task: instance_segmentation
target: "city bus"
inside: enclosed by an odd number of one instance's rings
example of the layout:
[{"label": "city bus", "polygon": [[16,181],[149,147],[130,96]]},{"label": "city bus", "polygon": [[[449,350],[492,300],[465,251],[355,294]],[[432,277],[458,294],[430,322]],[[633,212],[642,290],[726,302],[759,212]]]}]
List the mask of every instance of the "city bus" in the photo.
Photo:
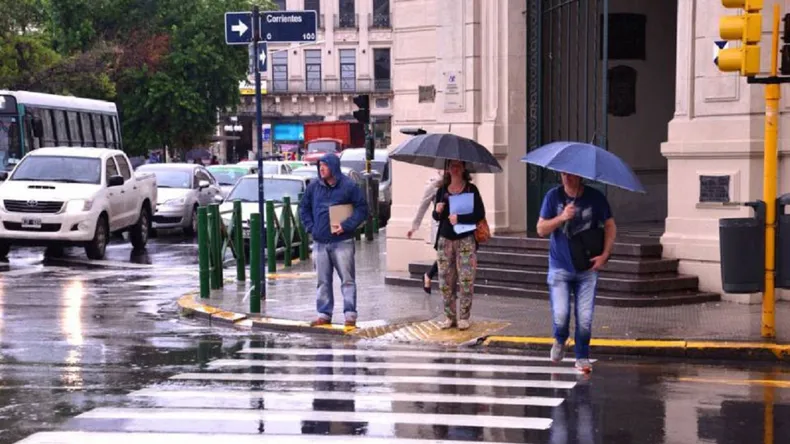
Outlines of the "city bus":
[{"label": "city bus", "polygon": [[0,171],[10,171],[27,152],[42,147],[71,146],[122,149],[121,129],[116,105],[110,102],[81,98],[22,91],[10,91],[0,90]]}]

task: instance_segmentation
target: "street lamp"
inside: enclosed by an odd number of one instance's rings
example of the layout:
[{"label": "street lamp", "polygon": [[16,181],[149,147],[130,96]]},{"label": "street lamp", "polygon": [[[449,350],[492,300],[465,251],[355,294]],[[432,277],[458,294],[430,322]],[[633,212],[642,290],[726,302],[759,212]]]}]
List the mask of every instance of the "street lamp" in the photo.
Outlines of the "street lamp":
[{"label": "street lamp", "polygon": [[231,124],[223,126],[226,133],[230,133],[234,136],[233,140],[232,149],[233,154],[232,159],[234,162],[237,161],[236,156],[237,158],[236,149],[236,141],[235,134],[243,132],[243,126],[238,124],[238,118],[239,117],[235,116],[230,117]]}]

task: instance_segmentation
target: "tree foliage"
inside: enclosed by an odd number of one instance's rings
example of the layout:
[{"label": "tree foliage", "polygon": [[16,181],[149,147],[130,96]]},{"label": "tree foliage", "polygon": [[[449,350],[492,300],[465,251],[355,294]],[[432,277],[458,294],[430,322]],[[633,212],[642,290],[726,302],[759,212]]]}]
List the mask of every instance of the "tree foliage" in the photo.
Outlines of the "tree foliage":
[{"label": "tree foliage", "polygon": [[[245,77],[248,62],[246,47],[227,46],[224,41],[224,13],[228,11],[251,10],[252,2],[243,0],[0,0],[0,38],[0,88],[21,89],[115,101],[120,109],[125,148],[133,153],[169,146],[175,149],[188,149],[206,142],[216,126],[218,111],[235,107],[239,101],[238,82]],[[264,10],[272,7],[266,1],[255,1]]]}]

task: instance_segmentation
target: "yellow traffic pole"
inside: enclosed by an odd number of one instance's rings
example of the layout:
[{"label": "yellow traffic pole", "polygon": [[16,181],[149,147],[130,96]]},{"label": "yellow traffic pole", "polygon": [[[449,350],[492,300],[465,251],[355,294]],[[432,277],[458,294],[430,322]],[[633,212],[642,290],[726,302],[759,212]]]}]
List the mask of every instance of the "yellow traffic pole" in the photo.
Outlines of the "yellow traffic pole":
[{"label": "yellow traffic pole", "polygon": [[[779,117],[780,85],[776,83],[768,83],[765,92],[766,110],[765,115],[764,170],[763,199],[766,205],[765,236],[765,277],[762,307],[762,318],[761,333],[763,338],[775,338],[775,237],[778,157],[777,146]],[[771,58],[771,77],[776,77],[778,73],[778,62],[779,40],[780,9],[778,4],[773,4],[773,24]]]}]

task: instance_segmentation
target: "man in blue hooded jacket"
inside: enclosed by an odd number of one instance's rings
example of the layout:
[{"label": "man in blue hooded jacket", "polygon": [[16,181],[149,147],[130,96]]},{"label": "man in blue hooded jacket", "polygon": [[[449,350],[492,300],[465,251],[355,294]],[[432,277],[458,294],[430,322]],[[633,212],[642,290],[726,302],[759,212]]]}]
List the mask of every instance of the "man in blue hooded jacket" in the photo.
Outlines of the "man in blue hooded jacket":
[{"label": "man in blue hooded jacket", "polygon": [[[317,279],[317,307],[318,317],[311,326],[331,324],[334,305],[333,282],[333,271],[337,271],[341,281],[341,290],[344,302],[345,327],[356,327],[356,320],[355,245],[354,234],[356,230],[368,217],[368,204],[362,191],[356,183],[341,172],[340,159],[334,154],[327,154],[320,159],[318,165],[319,179],[309,184],[300,204],[299,212],[302,223],[311,234],[314,242],[313,257],[316,265]],[[350,204],[354,207],[351,216],[338,225],[330,226],[329,210],[330,206]]]}]

